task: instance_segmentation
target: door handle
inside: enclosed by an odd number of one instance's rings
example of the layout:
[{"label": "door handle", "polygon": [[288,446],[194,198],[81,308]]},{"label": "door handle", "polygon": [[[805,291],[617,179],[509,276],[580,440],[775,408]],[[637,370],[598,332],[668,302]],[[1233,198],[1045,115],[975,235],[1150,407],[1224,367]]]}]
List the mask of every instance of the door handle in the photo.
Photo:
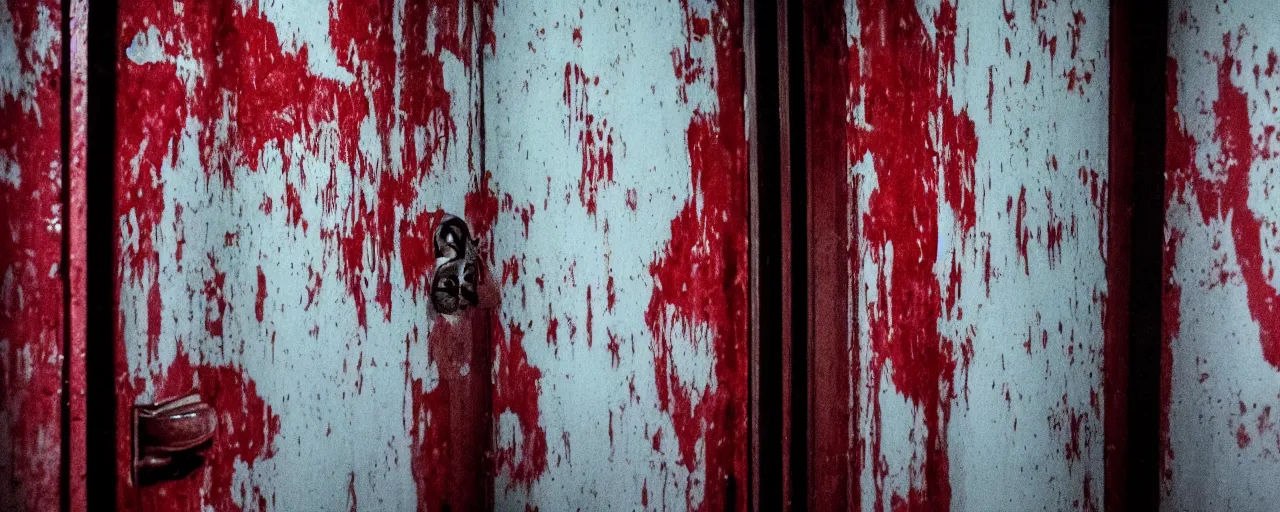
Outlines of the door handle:
[{"label": "door handle", "polygon": [[186,475],[203,463],[203,458],[197,454],[210,444],[217,428],[217,412],[197,394],[193,392],[187,395],[151,404],[141,404],[133,406],[133,452],[132,465],[134,482],[143,485],[160,480],[178,478]]}]

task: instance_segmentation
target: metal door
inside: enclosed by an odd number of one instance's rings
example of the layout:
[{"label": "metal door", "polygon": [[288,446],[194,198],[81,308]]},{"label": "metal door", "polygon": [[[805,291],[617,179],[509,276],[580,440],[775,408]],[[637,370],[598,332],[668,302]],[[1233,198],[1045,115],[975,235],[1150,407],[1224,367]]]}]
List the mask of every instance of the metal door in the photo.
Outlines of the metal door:
[{"label": "metal door", "polygon": [[[491,246],[498,200],[481,163],[477,55],[481,45],[494,42],[479,31],[481,17],[470,2],[166,2],[121,2],[118,14],[116,138],[118,502],[124,509],[197,510],[472,509],[488,499],[481,485],[488,402],[472,386],[488,381],[487,363],[471,366],[469,348],[488,348],[483,312],[448,321],[428,312],[428,277],[434,264],[431,234],[446,211],[469,219],[477,236]],[[201,466],[185,477],[146,485],[131,475],[131,406],[185,394],[194,388],[217,412],[218,428]]]},{"label": "metal door", "polygon": [[1113,307],[1110,266],[1115,265],[1110,223],[1108,5],[1104,2],[900,2],[875,0],[807,3],[804,15],[807,125],[810,350],[809,357],[810,506],[816,509],[914,510],[1097,509],[1103,500],[1105,423],[1111,402],[1104,376],[1109,347],[1123,342],[1106,331]]},{"label": "metal door", "polygon": [[[740,508],[746,505],[747,182],[740,4],[545,2],[297,2],[167,1],[121,2],[118,14],[115,191],[117,317],[117,502],[125,509],[355,510],[531,508]],[[144,485],[131,474],[133,406],[185,394],[194,388],[217,412],[218,426],[201,466],[183,477]],[[467,219],[500,297],[496,308],[448,320],[428,310],[434,229],[447,212]]]},{"label": "metal door", "polygon": [[63,11],[57,1],[0,2],[0,231],[4,234],[0,244],[0,508],[8,510],[51,510],[61,506],[60,473],[66,469],[62,420],[64,366],[72,355],[66,352],[68,285],[72,268],[83,269],[83,259],[64,257],[69,210],[66,172],[66,151],[62,143],[63,90],[71,85],[63,82]]}]

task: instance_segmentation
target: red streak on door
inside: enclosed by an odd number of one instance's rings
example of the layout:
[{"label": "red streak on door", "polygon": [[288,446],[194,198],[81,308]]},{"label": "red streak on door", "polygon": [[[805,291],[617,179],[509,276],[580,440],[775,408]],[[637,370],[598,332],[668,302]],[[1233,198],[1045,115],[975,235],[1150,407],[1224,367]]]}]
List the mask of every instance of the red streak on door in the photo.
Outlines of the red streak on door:
[{"label": "red streak on door", "polygon": [[[718,105],[713,109],[695,111],[686,133],[691,170],[691,186],[694,194],[671,222],[672,239],[649,267],[655,287],[644,319],[654,337],[652,349],[659,408],[671,415],[681,465],[693,472],[700,462],[705,463],[705,495],[700,503],[694,502],[691,487],[686,485],[686,506],[704,511],[746,507],[746,469],[747,332],[747,178],[743,96],[742,14],[739,2],[718,1],[709,18],[698,17],[682,0],[688,41],[712,36],[715,48],[715,88]],[[672,355],[678,344],[710,343],[717,389],[699,388],[682,381],[674,369]],[[674,71],[687,85],[702,78],[706,70],[700,58],[691,57],[688,47],[673,51]],[[709,336],[697,334],[701,329],[709,329]],[[697,452],[700,439],[706,453]]]},{"label": "red streak on door", "polygon": [[[861,271],[879,273],[873,278],[882,283],[877,301],[867,306],[871,347],[869,374],[871,433],[870,463],[877,509],[918,510],[950,508],[951,496],[947,430],[955,390],[956,345],[965,343],[942,335],[936,324],[944,312],[944,296],[933,269],[938,258],[938,197],[940,193],[955,211],[962,241],[975,224],[974,169],[978,143],[967,111],[955,112],[955,102],[949,94],[950,73],[955,63],[956,6],[947,0],[942,3],[930,29],[911,3],[876,0],[858,1],[860,34],[854,34],[859,43],[850,48],[850,79],[866,110],[866,126],[850,126],[850,161],[858,161],[870,153],[880,183],[868,198],[868,211],[861,218],[861,234],[874,265]],[[882,429],[880,395],[888,363],[893,387],[908,400],[923,422],[924,451],[916,465],[923,481],[913,479],[908,494],[885,496],[886,468],[880,464]],[[941,167],[941,182],[937,173],[920,171]],[[892,246],[892,265],[886,250]]]}]

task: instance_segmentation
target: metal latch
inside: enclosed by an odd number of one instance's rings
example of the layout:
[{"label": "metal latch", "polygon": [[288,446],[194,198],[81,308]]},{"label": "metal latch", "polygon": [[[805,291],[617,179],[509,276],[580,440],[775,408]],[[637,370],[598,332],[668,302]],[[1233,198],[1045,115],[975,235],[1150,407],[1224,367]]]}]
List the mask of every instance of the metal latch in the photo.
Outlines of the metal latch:
[{"label": "metal latch", "polygon": [[199,453],[210,445],[217,426],[217,413],[195,391],[187,395],[148,405],[134,405],[133,410],[133,449],[132,466],[134,482],[143,485],[157,481],[183,477],[204,463]]},{"label": "metal latch", "polygon": [[485,283],[483,278],[482,261],[479,256],[479,240],[472,237],[469,227],[464,220],[452,215],[446,215],[434,234],[434,252],[436,259],[436,264],[432,279],[431,303],[436,312],[445,315],[455,315],[473,307],[485,307],[490,301],[483,300]]}]

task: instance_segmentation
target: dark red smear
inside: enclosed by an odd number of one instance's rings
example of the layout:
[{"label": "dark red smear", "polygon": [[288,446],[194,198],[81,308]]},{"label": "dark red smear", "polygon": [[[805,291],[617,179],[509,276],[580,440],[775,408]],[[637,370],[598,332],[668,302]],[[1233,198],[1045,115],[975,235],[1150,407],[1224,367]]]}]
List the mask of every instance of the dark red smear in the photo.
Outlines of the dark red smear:
[{"label": "dark red smear", "polygon": [[502,273],[501,282],[503,286],[510,284],[517,284],[519,277],[519,267],[520,263],[517,255],[512,255],[509,259],[502,261]]},{"label": "dark red smear", "polygon": [[260,265],[257,268],[257,292],[255,304],[255,315],[258,322],[262,322],[264,318],[264,303],[268,293],[266,287],[267,286],[266,277]]},{"label": "dark red smear", "polygon": [[580,48],[582,47],[582,31],[581,27],[574,27],[572,34],[572,38],[575,45]]},{"label": "dark red smear", "polygon": [[1073,14],[1073,21],[1068,22],[1069,37],[1071,46],[1070,56],[1073,60],[1077,56],[1079,48],[1079,42],[1086,19],[1082,10],[1076,10]]},{"label": "dark red smear", "polygon": [[1007,4],[1008,0],[1002,0],[1002,7],[1003,17],[1007,25],[1012,29],[1016,28],[1014,22],[1016,15],[1015,11],[1010,10]]},{"label": "dark red smear", "polygon": [[625,202],[628,208],[633,211],[636,211],[638,206],[638,200],[637,193],[635,189],[628,189],[626,193],[626,197]]},{"label": "dark red smear", "polygon": [[614,308],[617,298],[614,286],[614,279],[612,275],[608,277],[607,286],[607,305],[606,310],[611,312]]},{"label": "dark red smear", "polygon": [[588,348],[591,348],[593,343],[593,319],[592,296],[592,287],[588,285],[586,292],[586,326],[587,342]]},{"label": "dark red smear", "polygon": [[[497,218],[500,206],[496,193],[491,184],[492,173],[486,171],[474,173],[469,191],[465,195],[464,204],[466,219],[474,235],[485,241],[492,247],[492,227]],[[492,251],[487,251],[489,263],[493,263],[494,256]]]},{"label": "dark red smear", "polygon": [[[410,425],[409,436],[412,448],[410,465],[417,491],[420,510],[448,497],[450,487],[450,440],[452,436],[450,416],[453,410],[450,406],[451,387],[456,382],[452,379],[439,379],[431,392],[426,391],[423,379],[410,379],[409,362],[405,359],[405,376],[409,394],[412,399],[412,415],[407,419]],[[456,336],[461,335],[463,329],[454,327],[445,321],[437,321],[431,325],[426,342],[432,360],[442,369],[460,367],[465,355],[456,350],[441,349],[454,344]],[[406,335],[405,348],[406,358],[410,354],[409,345],[419,343],[417,329],[412,334]],[[428,417],[432,422],[427,426]]]},{"label": "dark red smear", "polygon": [[540,423],[539,397],[541,393],[541,371],[530,365],[523,345],[524,331],[515,323],[510,323],[506,331],[496,321],[492,330],[492,337],[495,349],[495,368],[493,412],[495,418],[506,412],[512,412],[517,418],[522,439],[520,450],[517,454],[511,432],[498,432],[499,443],[494,453],[496,468],[509,472],[512,485],[523,484],[528,488],[547,469],[547,445],[545,431]]},{"label": "dark red smear", "polygon": [[[180,480],[163,482],[148,488],[150,493],[120,493],[121,508],[128,510],[202,510],[208,508],[219,510],[242,510],[236,503],[260,503],[268,498],[251,479],[246,485],[233,485],[237,464],[246,464],[251,470],[259,461],[272,458],[276,452],[274,440],[280,431],[280,418],[258,393],[256,383],[235,366],[219,366],[192,363],[179,344],[178,354],[164,372],[149,377],[150,382],[156,386],[156,399],[178,397],[196,388],[204,400],[220,413],[214,443],[202,453],[206,461],[196,473]],[[128,397],[138,396],[143,383],[139,378],[131,382],[121,379]],[[119,460],[127,467],[126,457]]]},{"label": "dark red smear", "polygon": [[[350,474],[348,489],[348,496],[351,502],[349,512],[359,512],[358,503],[355,485],[355,474],[353,470]],[[260,510],[265,510],[265,508],[260,508]]]},{"label": "dark red smear", "polygon": [[1236,437],[1238,448],[1243,449],[1250,445],[1251,439],[1244,424],[1239,424],[1236,433]]},{"label": "dark red smear", "polygon": [[429,276],[435,265],[434,250],[434,232],[445,214],[442,210],[422,211],[415,216],[402,218],[399,223],[398,230],[400,241],[400,252],[399,257],[405,282],[413,297],[417,298],[420,292],[429,288]]},{"label": "dark red smear", "polygon": [[184,210],[181,203],[174,203],[175,218],[174,223],[174,231],[178,233],[178,238],[176,242],[175,260],[178,264],[179,271],[182,268],[181,263],[183,258],[185,243],[186,245],[185,233],[183,229],[182,215]]},{"label": "dark red smear", "polygon": [[988,91],[987,100],[988,122],[991,123],[993,118],[993,103],[994,91],[993,70],[993,66],[988,66]]},{"label": "dark red smear", "polygon": [[[61,502],[59,490],[60,452],[56,447],[60,434],[62,371],[64,328],[63,302],[65,269],[51,274],[50,267],[61,266],[63,231],[53,228],[46,219],[52,213],[69,207],[60,200],[64,191],[62,179],[49,177],[50,169],[61,169],[61,86],[61,45],[70,43],[56,36],[47,48],[37,44],[45,38],[37,32],[48,29],[57,35],[63,19],[59,1],[20,1],[7,4],[16,56],[16,68],[4,70],[8,77],[15,73],[32,74],[34,79],[0,96],[0,158],[17,174],[15,182],[0,182],[0,219],[4,219],[4,242],[0,244],[0,269],[7,273],[5,289],[21,291],[21,301],[14,297],[0,305],[0,335],[8,341],[0,355],[0,400],[6,413],[0,424],[0,449],[5,455],[4,478],[0,482],[0,502],[17,510],[57,510]],[[50,441],[56,446],[53,450],[45,448]]]},{"label": "dark red smear", "polygon": [[1031,237],[1030,228],[1025,222],[1025,218],[1027,213],[1026,190],[1024,185],[1020,191],[1017,205],[1017,209],[1015,225],[1015,241],[1018,248],[1019,258],[1024,262],[1024,273],[1029,276],[1028,244]]},{"label": "dark red smear", "polygon": [[558,334],[559,320],[550,310],[550,305],[549,308],[549,318],[546,339],[548,345],[553,345],[557,344]]},{"label": "dark red smear", "polygon": [[618,335],[609,330],[607,333],[609,340],[607,344],[607,348],[611,354],[613,367],[616,369],[620,366],[620,344]]},{"label": "dark red smear", "polygon": [[1044,29],[1041,29],[1039,33],[1039,43],[1042,49],[1047,50],[1050,55],[1050,65],[1052,70],[1053,61],[1056,57],[1056,51],[1058,38],[1057,35],[1050,37]]},{"label": "dark red smear", "polygon": [[[869,210],[862,218],[862,237],[874,263],[867,271],[879,273],[878,282],[887,283],[868,312],[872,352],[870,360],[870,396],[878,397],[889,362],[894,386],[924,418],[923,453],[915,455],[912,473],[922,476],[922,481],[913,477],[906,496],[895,493],[886,504],[887,464],[872,464],[876,509],[925,510],[950,508],[951,496],[946,431],[955,392],[954,341],[943,336],[936,327],[943,310],[943,297],[933,268],[937,261],[938,215],[935,198],[941,193],[956,214],[961,243],[952,251],[963,251],[976,220],[974,169],[978,142],[968,112],[957,109],[949,91],[949,74],[954,67],[955,5],[944,1],[934,19],[933,36],[912,4],[885,0],[858,1],[860,44],[851,48],[850,80],[861,95],[868,122],[851,127],[850,156],[855,162],[870,153],[879,176],[879,186],[868,198]],[[883,436],[880,399],[872,398],[870,460],[882,461],[881,440]],[[895,253],[892,265],[888,263],[886,250],[891,245]],[[936,173],[919,171],[941,166],[941,183]]]}]

